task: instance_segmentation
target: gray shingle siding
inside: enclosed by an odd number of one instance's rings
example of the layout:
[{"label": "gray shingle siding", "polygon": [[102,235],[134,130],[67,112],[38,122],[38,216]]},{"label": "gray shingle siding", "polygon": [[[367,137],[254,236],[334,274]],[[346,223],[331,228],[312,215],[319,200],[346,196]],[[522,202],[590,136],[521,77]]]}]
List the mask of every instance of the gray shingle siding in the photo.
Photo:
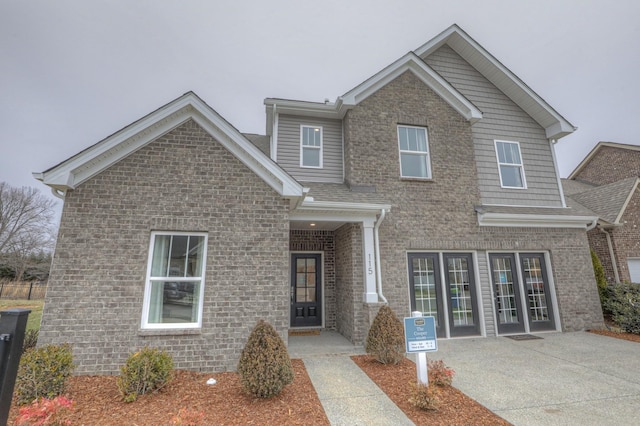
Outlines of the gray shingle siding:
[{"label": "gray shingle siding", "polygon": [[[551,154],[551,150],[543,128],[447,45],[443,46],[424,60],[483,112],[483,118],[472,127],[479,187],[483,204],[523,205],[540,206],[562,206],[557,178]],[[494,140],[519,141],[524,165],[527,186],[526,190],[501,188],[494,144]]]},{"label": "gray shingle siding", "polygon": [[[299,181],[329,182],[338,183],[343,183],[342,121],[316,118],[285,115],[280,114],[278,121],[277,146],[277,163],[292,176]],[[322,169],[314,168],[300,168],[300,125],[322,126],[323,132],[323,165]]]}]

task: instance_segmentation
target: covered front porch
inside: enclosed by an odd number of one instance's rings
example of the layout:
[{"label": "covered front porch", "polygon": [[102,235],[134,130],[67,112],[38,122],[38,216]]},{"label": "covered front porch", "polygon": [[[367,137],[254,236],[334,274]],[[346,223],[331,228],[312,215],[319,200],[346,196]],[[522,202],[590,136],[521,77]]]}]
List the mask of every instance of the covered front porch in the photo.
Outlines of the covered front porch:
[{"label": "covered front porch", "polygon": [[290,214],[290,330],[322,330],[335,331],[356,345],[363,345],[370,322],[381,304],[386,303],[380,285],[378,229],[390,207],[386,205],[374,204],[316,201],[310,196]]}]

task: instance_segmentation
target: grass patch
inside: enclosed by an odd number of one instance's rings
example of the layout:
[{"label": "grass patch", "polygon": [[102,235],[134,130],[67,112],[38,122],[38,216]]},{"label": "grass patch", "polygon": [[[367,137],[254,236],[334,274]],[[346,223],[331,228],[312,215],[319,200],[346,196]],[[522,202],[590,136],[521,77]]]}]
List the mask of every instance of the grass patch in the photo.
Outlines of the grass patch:
[{"label": "grass patch", "polygon": [[39,330],[41,321],[44,302],[43,300],[20,300],[0,299],[0,311],[10,309],[17,308],[30,309],[31,311],[28,317],[27,326],[27,330],[32,329]]}]

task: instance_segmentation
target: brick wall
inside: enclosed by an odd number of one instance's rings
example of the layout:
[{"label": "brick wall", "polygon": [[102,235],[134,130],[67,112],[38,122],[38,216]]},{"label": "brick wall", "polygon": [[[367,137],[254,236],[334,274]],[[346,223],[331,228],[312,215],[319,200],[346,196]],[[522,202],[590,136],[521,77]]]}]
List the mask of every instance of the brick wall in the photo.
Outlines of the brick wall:
[{"label": "brick wall", "polygon": [[629,272],[627,258],[640,258],[640,188],[636,190],[628,204],[620,221],[623,226],[611,229],[613,245],[619,272],[619,277],[622,282],[631,282],[631,278]]},{"label": "brick wall", "polygon": [[[251,171],[193,122],[189,121],[94,177],[66,196],[43,315],[39,344],[68,342],[72,344],[78,374],[115,374],[129,354],[146,345],[163,348],[172,353],[177,368],[212,371],[234,370],[241,350],[251,329],[259,318],[267,319],[284,338],[289,324],[288,248],[289,244],[288,203]],[[141,331],[140,327],[151,230],[208,232],[208,246],[202,329],[187,331]]]},{"label": "brick wall", "polygon": [[336,330],[336,273],[335,236],[333,231],[316,231],[290,230],[290,250],[293,252],[322,252],[324,261],[322,273],[324,286],[323,288],[324,316],[324,324],[326,329]]},{"label": "brick wall", "polygon": [[[345,119],[345,155],[347,179],[351,185],[376,185],[376,190],[393,206],[380,228],[380,244],[383,292],[393,310],[400,316],[410,313],[407,276],[407,251],[463,251],[484,255],[487,250],[513,252],[525,250],[550,253],[563,329],[577,330],[602,324],[602,316],[592,269],[586,234],[583,230],[530,228],[482,228],[478,226],[474,206],[480,204],[473,139],[469,123],[410,72],[406,72],[349,111]],[[433,179],[423,181],[400,178],[397,124],[427,126]],[[489,287],[488,279],[480,284]],[[486,277],[488,271],[481,271]]]},{"label": "brick wall", "polygon": [[575,179],[584,181],[599,185],[611,183],[627,178],[635,176],[640,176],[640,151],[629,149],[605,146],[601,146],[597,152],[579,173],[575,177]]},{"label": "brick wall", "polygon": [[336,327],[339,332],[355,344],[362,344],[364,337],[363,304],[364,281],[362,257],[362,227],[357,224],[346,224],[335,231],[336,241]]}]

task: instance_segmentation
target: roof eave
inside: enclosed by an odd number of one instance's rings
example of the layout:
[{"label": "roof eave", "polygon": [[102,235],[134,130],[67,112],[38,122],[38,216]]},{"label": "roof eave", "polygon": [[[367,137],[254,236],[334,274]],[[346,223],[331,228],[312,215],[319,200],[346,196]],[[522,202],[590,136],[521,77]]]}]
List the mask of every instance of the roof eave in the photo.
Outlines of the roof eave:
[{"label": "roof eave", "polygon": [[584,216],[552,215],[519,214],[509,213],[483,212],[478,211],[478,225],[483,226],[512,227],[556,228],[574,228],[589,229],[594,226],[598,220],[598,216]]}]

